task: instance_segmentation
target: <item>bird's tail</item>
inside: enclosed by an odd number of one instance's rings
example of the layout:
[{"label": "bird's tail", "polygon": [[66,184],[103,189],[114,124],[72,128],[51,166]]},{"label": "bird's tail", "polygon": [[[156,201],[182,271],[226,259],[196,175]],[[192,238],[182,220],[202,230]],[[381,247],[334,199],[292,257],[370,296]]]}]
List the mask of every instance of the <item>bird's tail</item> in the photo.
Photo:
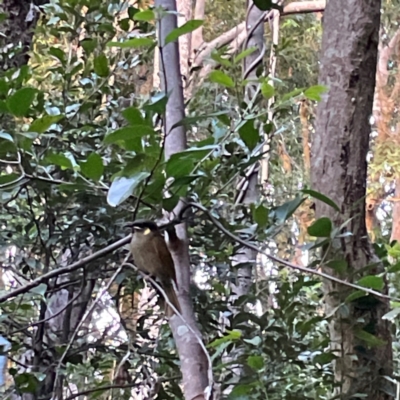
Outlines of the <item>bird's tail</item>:
[{"label": "bird's tail", "polygon": [[[174,288],[172,284],[167,284],[169,285],[164,285],[163,288],[167,296],[170,303],[177,309],[180,314],[181,312],[181,308]],[[172,317],[175,313],[175,309],[174,311],[171,306],[164,300],[165,304],[165,313],[168,318]]]}]

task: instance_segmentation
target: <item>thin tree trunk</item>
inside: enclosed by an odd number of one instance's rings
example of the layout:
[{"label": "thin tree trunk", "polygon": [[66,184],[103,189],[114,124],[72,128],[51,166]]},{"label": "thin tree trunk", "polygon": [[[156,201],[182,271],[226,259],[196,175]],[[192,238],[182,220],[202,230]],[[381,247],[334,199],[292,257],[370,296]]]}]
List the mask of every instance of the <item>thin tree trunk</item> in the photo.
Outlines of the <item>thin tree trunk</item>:
[{"label": "thin tree trunk", "polygon": [[[372,275],[382,272],[383,267],[375,255],[368,240],[365,223],[365,193],[367,173],[367,157],[370,130],[369,119],[372,112],[380,21],[381,2],[377,0],[330,0],[327,5],[324,17],[324,27],[320,76],[320,83],[328,88],[318,108],[315,139],[312,150],[312,180],[313,188],[334,200],[340,208],[340,214],[325,203],[316,202],[316,217],[328,216],[336,227],[346,223],[346,229],[354,235],[335,240],[331,250],[326,256],[325,260],[338,259],[348,263],[345,280],[358,280],[363,274]],[[367,400],[381,400],[394,398],[383,391],[385,383],[383,376],[392,374],[391,338],[387,322],[381,318],[389,309],[388,303],[369,297],[343,303],[349,292],[342,286],[326,281],[324,287],[327,313],[332,315],[330,325],[331,346],[338,358],[333,365],[339,398],[348,398],[361,393]],[[371,334],[383,342],[378,346],[371,346],[363,338]],[[367,266],[374,263],[372,267],[365,271]],[[324,266],[328,273],[333,272]]]},{"label": "thin tree trunk", "polygon": [[[185,400],[205,400],[205,390],[209,383],[207,374],[209,367],[206,355],[200,343],[202,335],[196,325],[192,304],[189,294],[190,280],[190,269],[189,246],[186,224],[176,225],[176,237],[170,237],[170,248],[174,261],[177,274],[178,294],[183,316],[185,321],[176,315],[170,319],[170,324],[180,358]],[[161,64],[161,84],[165,93],[169,93],[169,99],[166,107],[164,131],[165,135],[165,159],[170,158],[173,154],[185,150],[187,146],[186,132],[183,125],[171,129],[173,125],[182,120],[185,114],[184,109],[183,91],[180,58],[178,42],[176,41],[163,46],[166,36],[177,27],[176,6],[176,0],[155,0],[155,6],[170,11],[158,23],[158,35],[162,46],[160,54]],[[173,212],[174,216],[178,214],[183,202],[181,201]]]}]

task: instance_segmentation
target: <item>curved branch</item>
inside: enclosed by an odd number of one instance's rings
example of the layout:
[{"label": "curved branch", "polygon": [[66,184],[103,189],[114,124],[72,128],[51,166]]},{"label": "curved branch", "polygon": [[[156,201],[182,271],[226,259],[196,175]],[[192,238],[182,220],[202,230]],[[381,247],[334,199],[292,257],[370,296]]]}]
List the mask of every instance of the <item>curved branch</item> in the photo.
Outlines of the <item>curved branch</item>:
[{"label": "curved branch", "polygon": [[[222,34],[217,38],[208,43],[205,43],[203,46],[194,57],[192,68],[201,66],[207,57],[208,58],[214,49],[221,47],[230,43],[234,42],[233,47],[237,49],[241,46],[246,38],[246,35],[241,35],[245,30],[245,22],[242,23]],[[294,2],[289,4],[284,7],[283,12],[279,15],[283,16],[306,13],[323,12],[325,8],[326,0],[320,0],[318,1],[312,1]],[[268,20],[269,16],[269,12],[266,12],[264,18],[264,22]]]}]

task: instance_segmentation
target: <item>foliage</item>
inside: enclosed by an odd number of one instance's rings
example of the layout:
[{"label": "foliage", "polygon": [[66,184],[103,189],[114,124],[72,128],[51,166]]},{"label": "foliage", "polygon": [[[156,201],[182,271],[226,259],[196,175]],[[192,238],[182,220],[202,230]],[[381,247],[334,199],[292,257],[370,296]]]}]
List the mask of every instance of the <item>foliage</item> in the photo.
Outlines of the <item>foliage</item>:
[{"label": "foliage", "polygon": [[[140,70],[150,71],[155,43],[153,12],[143,11],[124,3],[80,0],[61,0],[44,6],[45,16],[38,27],[29,65],[4,72],[0,80],[0,110],[3,122],[0,134],[0,163],[8,166],[0,172],[0,200],[2,204],[0,242],[4,252],[2,263],[6,282],[27,282],[59,267],[70,264],[124,237],[127,232],[123,226],[134,217],[152,219],[160,217],[163,209],[172,210],[182,195],[207,207],[226,229],[271,252],[281,248],[292,253],[293,215],[307,194],[329,203],[317,193],[299,191],[298,183],[307,180],[300,169],[290,176],[283,176],[276,144],[283,137],[295,164],[301,163],[296,102],[304,97],[314,101],[321,88],[305,89],[316,84],[316,54],[320,30],[312,17],[290,18],[284,24],[285,39],[279,49],[281,81],[272,90],[265,78],[259,77],[264,90],[252,109],[243,104],[243,83],[240,77],[240,57],[226,58],[222,48],[212,56],[222,67],[213,72],[189,103],[187,119],[180,122],[188,128],[189,148],[165,161],[163,154],[160,120],[168,97],[159,93],[140,94]],[[236,281],[237,266],[232,266],[232,257],[242,246],[226,236],[204,215],[197,214],[189,221],[192,273],[199,281],[191,288],[197,318],[212,358],[215,377],[231,399],[327,399],[333,386],[330,363],[334,356],[328,351],[327,320],[322,313],[320,282],[270,263],[253,284],[249,294],[241,298],[230,308],[231,283]],[[152,388],[152,377],[157,377],[158,399],[181,398],[179,362],[169,329],[154,305],[134,321],[134,333],[120,306],[144,286],[131,270],[124,270],[74,340],[73,332],[77,325],[72,308],[67,330],[52,331],[55,317],[42,324],[57,297],[64,296],[64,306],[76,296],[86,295],[87,302],[101,290],[102,286],[122,262],[126,252],[122,250],[88,264],[84,270],[75,271],[66,278],[38,286],[24,295],[1,304],[1,333],[11,339],[13,360],[24,358],[37,339],[41,339],[41,350],[35,349],[44,367],[38,370],[11,369],[17,393],[36,392],[56,364],[55,374],[65,373],[65,384],[72,391],[92,390],[89,398],[104,398],[111,393],[116,398],[130,398],[127,388],[101,389],[118,382],[109,377],[124,367],[129,372],[123,383],[139,392]],[[237,183],[260,158],[260,125],[271,138],[271,190],[259,204],[237,205]],[[231,16],[243,16],[242,4],[235,2],[208,2],[210,13],[205,26],[213,36],[237,23]],[[329,220],[318,220],[308,233],[321,239],[315,247],[323,246],[339,232]],[[272,126],[263,107],[273,93],[276,131],[272,134]],[[378,283],[374,276],[359,283],[377,289]],[[171,36],[171,40],[199,25],[194,24]],[[245,372],[238,381],[234,371],[238,364]],[[298,62],[296,72],[287,73],[295,58]],[[133,37],[128,33],[133,25],[140,36]],[[40,334],[41,326],[46,327],[47,343]],[[63,367],[57,364],[64,351],[66,355]],[[218,9],[222,7],[229,9],[221,18]],[[229,359],[230,354],[241,354],[236,360]]]}]

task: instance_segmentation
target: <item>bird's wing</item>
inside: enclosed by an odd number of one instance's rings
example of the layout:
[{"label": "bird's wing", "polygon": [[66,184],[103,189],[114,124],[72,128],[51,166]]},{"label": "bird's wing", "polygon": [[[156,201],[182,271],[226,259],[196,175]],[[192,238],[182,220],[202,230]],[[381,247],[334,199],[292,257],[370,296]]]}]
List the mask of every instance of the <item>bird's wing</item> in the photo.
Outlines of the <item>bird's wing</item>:
[{"label": "bird's wing", "polygon": [[157,255],[160,260],[162,260],[164,269],[162,270],[165,274],[165,278],[169,280],[172,279],[176,282],[176,276],[174,263],[172,257],[164,239],[161,235],[156,235],[152,242],[154,251]]}]

